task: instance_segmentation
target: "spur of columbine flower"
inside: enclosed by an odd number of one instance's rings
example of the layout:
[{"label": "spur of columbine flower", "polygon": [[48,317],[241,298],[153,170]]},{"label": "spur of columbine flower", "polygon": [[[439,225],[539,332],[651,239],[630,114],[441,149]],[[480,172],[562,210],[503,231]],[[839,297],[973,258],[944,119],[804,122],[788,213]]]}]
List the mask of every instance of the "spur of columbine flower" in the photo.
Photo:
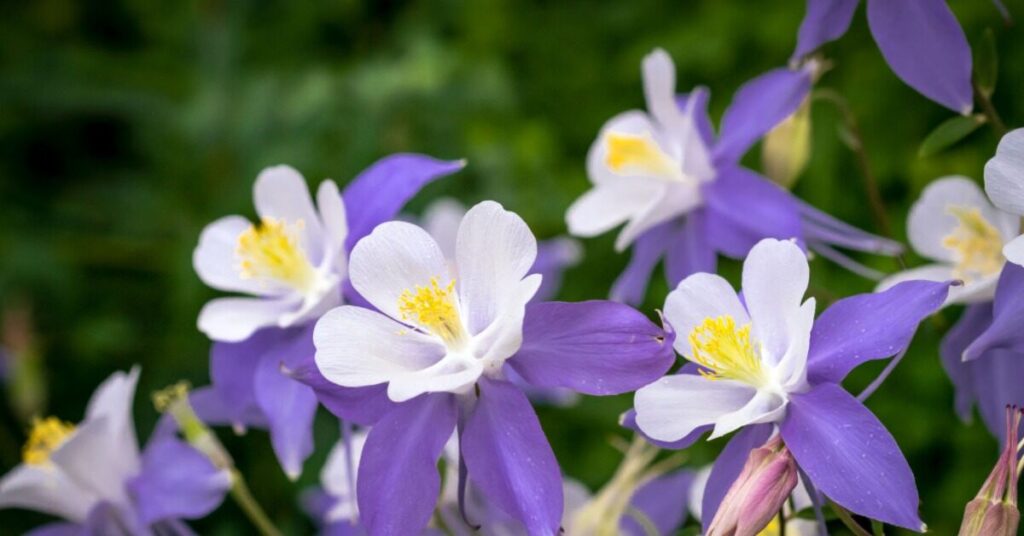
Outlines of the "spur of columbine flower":
[{"label": "spur of columbine flower", "polygon": [[675,448],[689,445],[710,429],[712,439],[738,430],[716,462],[703,500],[703,523],[710,523],[726,491],[739,474],[750,450],[765,443],[776,427],[800,469],[810,478],[810,483],[837,503],[861,515],[914,530],[924,529],[917,513],[918,497],[911,470],[890,433],[860,401],[838,385],[851,370],[865,361],[890,357],[908,345],[920,321],[943,305],[951,282],[914,281],[903,283],[881,293],[854,296],[836,302],[815,320],[815,300],[804,298],[810,271],[804,252],[793,242],[765,239],[753,247],[743,266],[743,300],[721,276],[700,273],[686,278],[666,299],[665,318],[678,335],[674,348],[690,362],[679,374],[667,376],[635,393],[635,415],[626,419],[651,439]]},{"label": "spur of columbine flower", "polygon": [[[971,51],[963,30],[945,0],[866,0],[867,19],[871,32],[885,59],[896,75],[908,85],[929,99],[959,114],[969,115],[973,108],[973,92],[971,83],[972,59]],[[797,45],[793,55],[794,63],[813,53],[819,47],[842,36],[848,29],[860,0],[808,0],[806,14],[799,29]]]},{"label": "spur of columbine flower", "polygon": [[[264,169],[254,184],[254,202],[260,221],[254,224],[240,216],[228,216],[211,223],[202,233],[193,257],[194,270],[205,283],[217,289],[250,294],[254,297],[216,298],[205,306],[199,317],[199,328],[215,341],[211,352],[210,371],[212,386],[193,393],[193,404],[204,422],[233,425],[239,431],[248,426],[269,428],[274,451],[287,475],[296,479],[313,448],[312,423],[317,406],[319,384],[324,381],[313,364],[312,328],[316,318],[344,301],[364,303],[347,281],[348,253],[356,242],[380,223],[394,218],[406,202],[427,183],[463,168],[463,161],[447,162],[416,154],[395,154],[378,161],[355,178],[341,194],[334,181],[326,180],[319,185],[315,207],[304,178],[287,165]],[[336,392],[320,398],[326,407],[337,415],[361,424],[371,424],[387,401],[382,388]]]},{"label": "spur of columbine flower", "polygon": [[900,245],[857,230],[804,203],[760,175],[740,166],[740,158],[760,137],[795,112],[810,90],[813,63],[798,70],[777,69],[764,74],[741,87],[725,113],[717,139],[707,116],[708,91],[699,87],[687,95],[675,95],[675,68],[669,55],[659,48],[644,58],[642,69],[648,111],[633,110],[614,117],[605,124],[587,156],[587,173],[594,186],[570,207],[565,217],[571,234],[586,237],[599,235],[625,223],[615,243],[619,252],[633,245],[632,259],[612,289],[612,298],[632,304],[642,301],[651,272],[663,257],[670,286],[693,273],[715,271],[717,253],[741,259],[758,240],[769,237],[794,238],[825,256],[857,269],[862,269],[832,246],[893,255],[901,250]]},{"label": "spur of columbine flower", "polygon": [[493,202],[483,202],[468,210],[458,229],[453,264],[425,230],[406,222],[383,223],[353,248],[349,272],[354,287],[376,310],[344,305],[327,313],[315,326],[316,364],[327,380],[343,387],[385,386],[390,399],[397,403],[375,423],[368,437],[358,472],[357,495],[362,521],[371,534],[415,533],[428,522],[441,486],[435,463],[451,433],[458,428],[462,486],[469,477],[487,499],[523,525],[529,534],[552,534],[558,530],[563,510],[562,481],[558,465],[532,408],[522,391],[505,379],[505,370],[511,369],[533,386],[567,388],[589,395],[623,394],[655,379],[672,365],[671,336],[632,308],[615,302],[529,303],[542,281],[540,274],[528,274],[537,254],[536,239],[522,219]]},{"label": "spur of columbine flower", "polygon": [[205,456],[170,433],[156,432],[140,455],[131,410],[140,369],[136,366],[129,374],[115,373],[97,388],[86,408],[85,418],[77,426],[54,417],[36,420],[23,451],[23,462],[0,479],[0,507],[25,508],[58,516],[68,521],[39,528],[39,534],[78,531],[90,534],[193,534],[181,520],[203,517],[219,505],[231,484],[230,473],[217,468]]}]

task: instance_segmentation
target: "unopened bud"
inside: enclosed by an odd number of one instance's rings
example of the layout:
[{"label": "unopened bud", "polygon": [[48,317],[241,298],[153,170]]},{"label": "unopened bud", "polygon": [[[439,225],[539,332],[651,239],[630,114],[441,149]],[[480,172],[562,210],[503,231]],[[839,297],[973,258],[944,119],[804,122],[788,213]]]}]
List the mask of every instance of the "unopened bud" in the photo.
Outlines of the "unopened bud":
[{"label": "unopened bud", "polygon": [[1019,472],[1018,461],[1019,448],[1017,443],[1022,412],[1017,407],[1008,407],[1006,419],[1007,433],[1006,445],[989,476],[974,499],[966,505],[963,521],[958,536],[1013,536],[1017,534],[1020,518],[1017,503],[1017,492]]},{"label": "unopened bud", "polygon": [[779,124],[766,135],[762,147],[762,163],[765,174],[774,182],[785,188],[791,188],[806,167],[810,158],[811,140],[810,99],[806,99],[795,112]]},{"label": "unopened bud", "polygon": [[780,437],[776,437],[751,452],[739,476],[729,489],[709,527],[708,536],[755,536],[773,521],[798,482],[798,474],[796,464],[791,454],[782,442]]}]

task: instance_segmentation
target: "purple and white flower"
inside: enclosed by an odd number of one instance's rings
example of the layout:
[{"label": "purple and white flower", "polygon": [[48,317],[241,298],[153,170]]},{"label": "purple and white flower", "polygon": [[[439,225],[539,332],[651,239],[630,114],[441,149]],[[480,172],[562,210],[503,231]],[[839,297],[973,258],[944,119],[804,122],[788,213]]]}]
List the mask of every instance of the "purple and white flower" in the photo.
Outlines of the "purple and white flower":
[{"label": "purple and white flower", "polygon": [[[1003,136],[997,148],[996,154],[985,164],[985,191],[996,207],[1019,218],[1024,216],[1024,129],[1016,129]],[[1008,261],[1024,267],[1024,235],[1017,237],[1005,245],[1002,253]]]},{"label": "purple and white flower", "polygon": [[140,370],[136,367],[128,374],[117,372],[98,387],[86,408],[84,420],[77,426],[52,417],[36,421],[23,451],[24,462],[7,473],[0,482],[0,508],[19,507],[55,515],[67,521],[38,528],[39,534],[114,534],[137,535],[166,534],[189,535],[194,533],[180,520],[203,517],[218,506],[231,485],[230,473],[217,468],[200,452],[170,434],[156,432],[140,455],[131,410]]},{"label": "purple and white flower", "polygon": [[[971,83],[972,67],[971,51],[963,30],[945,0],[865,0],[869,28],[886,61],[901,80],[929,99],[959,114],[969,115],[973,108],[973,92]],[[794,62],[809,55],[824,44],[837,39],[846,33],[860,0],[808,0],[806,14],[799,29],[797,46],[793,56]]]},{"label": "purple and white flower", "polygon": [[665,446],[680,448],[691,444],[708,430],[715,438],[737,430],[715,465],[703,500],[703,521],[709,523],[730,485],[737,478],[751,450],[765,443],[776,427],[800,468],[819,491],[855,513],[913,530],[924,529],[917,513],[918,497],[912,472],[893,438],[875,416],[859,401],[838,385],[853,368],[867,361],[889,357],[907,347],[920,321],[943,305],[951,282],[911,281],[881,293],[855,296],[836,302],[815,320],[813,298],[804,300],[810,274],[805,254],[794,242],[765,239],[752,249],[743,266],[743,299],[721,276],[700,273],[683,280],[666,300],[665,318],[678,334],[674,348],[690,362],[679,374],[667,376],[635,393],[635,417],[626,417],[645,435]]},{"label": "purple and white flower", "polygon": [[795,112],[810,90],[812,65],[799,70],[775,69],[740,87],[725,115],[717,138],[706,113],[708,91],[701,86],[687,95],[675,95],[675,68],[669,55],[659,48],[644,58],[642,69],[648,111],[633,110],[614,117],[605,124],[587,156],[587,172],[593,186],[570,207],[565,217],[571,234],[584,237],[596,236],[625,223],[615,243],[620,252],[633,245],[632,261],[613,286],[612,298],[632,304],[642,301],[651,272],[663,257],[670,286],[693,273],[715,271],[717,253],[740,259],[762,238],[794,238],[822,255],[864,272],[833,246],[887,254],[899,253],[900,245],[857,230],[805,204],[777,185],[738,164],[742,155],[765,133]]},{"label": "purple and white flower", "polygon": [[556,533],[563,514],[562,476],[533,409],[523,392],[504,378],[509,368],[533,386],[569,388],[585,394],[606,395],[627,392],[651,381],[671,366],[670,335],[630,307],[612,302],[529,303],[541,283],[541,275],[528,273],[536,258],[536,239],[522,219],[493,202],[482,202],[469,210],[458,228],[453,263],[449,263],[437,242],[423,229],[405,222],[383,223],[353,248],[349,270],[353,286],[376,310],[344,305],[327,313],[315,326],[316,364],[327,381],[346,387],[384,386],[395,404],[375,423],[366,442],[358,474],[358,500],[362,521],[370,534],[415,533],[427,524],[441,488],[436,462],[453,431],[458,432],[462,485],[470,478],[489,502],[523,524],[530,535]]}]

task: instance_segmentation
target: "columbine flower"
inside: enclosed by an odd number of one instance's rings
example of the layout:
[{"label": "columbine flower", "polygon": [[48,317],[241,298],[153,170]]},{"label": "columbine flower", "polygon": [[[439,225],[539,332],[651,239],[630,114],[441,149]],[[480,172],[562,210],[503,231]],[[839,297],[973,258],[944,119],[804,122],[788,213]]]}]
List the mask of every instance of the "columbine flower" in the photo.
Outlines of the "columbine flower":
[{"label": "columbine flower", "polygon": [[974,499],[966,505],[963,521],[958,536],[1016,536],[1020,518],[1017,502],[1019,473],[1019,455],[1020,449],[1017,441],[1021,417],[1020,411],[1015,407],[1006,407],[1005,412],[1005,446],[994,468]]},{"label": "columbine flower", "polygon": [[0,507],[20,507],[55,515],[71,522],[51,525],[50,529],[80,530],[100,534],[149,534],[153,531],[176,530],[181,526],[180,518],[201,518],[219,505],[230,485],[230,474],[216,468],[206,457],[170,434],[155,434],[140,457],[131,411],[139,370],[136,366],[130,374],[116,373],[98,387],[87,407],[85,418],[78,426],[54,417],[36,420],[23,451],[23,462],[0,480]]},{"label": "columbine flower", "polygon": [[672,338],[640,313],[624,305],[607,302],[562,303],[546,302],[527,305],[539,286],[541,275],[527,275],[536,255],[536,241],[525,222],[496,203],[486,201],[469,210],[459,226],[453,264],[426,231],[409,223],[393,222],[380,225],[353,249],[349,271],[353,286],[377,311],[351,306],[336,307],[319,321],[315,330],[316,362],[325,379],[345,387],[385,385],[390,398],[399,403],[384,414],[371,429],[360,465],[357,493],[362,520],[371,534],[415,533],[427,523],[440,487],[435,463],[457,423],[461,460],[479,490],[499,508],[522,523],[530,533],[552,533],[558,530],[562,512],[561,476],[554,456],[525,394],[503,378],[506,366],[537,387],[566,387],[582,393],[602,395],[626,392],[654,379],[671,365],[672,357],[665,340]]},{"label": "columbine flower", "polygon": [[[971,84],[972,64],[971,50],[961,27],[944,0],[893,1],[889,0],[866,0],[868,22],[871,32],[885,59],[897,76],[907,84],[929,99],[957,113],[969,115],[973,108],[973,93]],[[810,54],[824,44],[839,38],[846,33],[858,4],[859,0],[808,0],[806,16],[800,26],[797,46],[793,56],[794,62]]]},{"label": "columbine flower", "polygon": [[[815,487],[847,509],[868,517],[915,530],[924,528],[917,514],[918,498],[913,476],[893,437],[865,406],[838,385],[848,372],[864,361],[889,357],[906,347],[921,320],[941,306],[951,284],[921,281],[905,282],[883,293],[855,296],[837,302],[814,321],[814,299],[803,300],[810,274],[805,254],[794,242],[765,239],[753,248],[743,266],[743,301],[722,277],[700,273],[686,278],[666,299],[665,318],[678,334],[674,348],[691,362],[680,374],[668,376],[637,391],[635,398],[635,425],[651,439],[678,447],[691,443],[709,429],[715,438],[739,429],[716,463],[704,500],[704,523],[710,523],[727,489],[738,476],[750,450],[764,443],[776,425],[786,446]],[[869,493],[875,500],[863,500]]]},{"label": "columbine flower", "polygon": [[[427,183],[463,168],[464,162],[445,162],[417,154],[398,154],[379,160],[350,183],[342,195],[333,181],[327,180],[319,186],[315,208],[304,179],[292,168],[282,166],[264,169],[254,185],[254,201],[260,221],[254,224],[240,216],[229,216],[211,223],[203,232],[194,255],[194,266],[201,279],[214,288],[251,294],[255,297],[218,298],[209,303],[200,314],[199,326],[214,342],[210,364],[211,388],[197,390],[193,404],[205,422],[234,425],[239,431],[248,426],[269,428],[274,450],[285,472],[293,479],[300,475],[303,462],[313,451],[312,423],[317,406],[317,386],[324,381],[313,364],[312,328],[316,318],[345,300],[364,303],[347,282],[348,253],[357,240],[369,233],[377,224],[394,218],[406,202]],[[322,401],[333,413],[358,423],[370,424],[386,398],[379,388],[333,394]]]},{"label": "columbine flower", "polygon": [[302,498],[303,506],[321,529],[322,534],[360,534],[358,505],[356,499],[356,475],[355,470],[359,464],[368,433],[364,428],[353,433],[347,442],[344,438],[338,441],[329,454],[327,460],[320,473],[320,487],[304,492]]},{"label": "columbine flower", "polygon": [[909,241],[914,250],[935,263],[898,273],[882,281],[879,288],[886,289],[901,281],[918,280],[945,281],[956,279],[963,281],[963,285],[951,290],[949,298],[950,303],[973,303],[991,300],[1005,260],[1002,251],[1004,245],[1019,234],[1020,218],[1004,212],[992,205],[978,186],[965,176],[941,177],[927,186],[910,210],[907,229]]},{"label": "columbine flower", "polygon": [[717,253],[741,259],[761,237],[796,238],[827,257],[848,264],[853,262],[832,248],[836,246],[890,254],[901,251],[899,245],[854,229],[799,201],[788,192],[739,164],[740,157],[765,133],[795,112],[810,90],[812,64],[800,70],[777,69],[760,76],[741,87],[725,114],[716,140],[706,113],[708,93],[704,87],[677,98],[675,91],[675,68],[668,54],[658,48],[644,59],[642,70],[648,111],[628,111],[607,121],[587,156],[587,173],[594,186],[572,205],[565,216],[571,234],[587,237],[599,235],[625,223],[615,243],[620,252],[633,244],[633,258],[612,289],[612,298],[631,303],[641,302],[653,267],[664,257],[667,278],[672,286],[689,274],[714,271]]}]

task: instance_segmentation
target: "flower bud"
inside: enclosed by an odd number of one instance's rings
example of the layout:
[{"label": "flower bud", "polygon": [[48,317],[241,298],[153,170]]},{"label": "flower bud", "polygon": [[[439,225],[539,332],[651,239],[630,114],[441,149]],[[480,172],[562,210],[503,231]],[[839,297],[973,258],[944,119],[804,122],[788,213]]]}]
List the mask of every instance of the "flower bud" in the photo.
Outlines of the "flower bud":
[{"label": "flower bud", "polygon": [[1006,445],[994,468],[974,499],[966,505],[963,521],[958,536],[1016,536],[1020,518],[1017,503],[1017,492],[1019,472],[1018,463],[1019,450],[1017,442],[1021,417],[1021,411],[1014,407],[1008,407],[1006,419],[1007,432],[1006,437]]},{"label": "flower bud", "polygon": [[791,188],[806,167],[810,158],[811,138],[810,100],[806,99],[795,112],[779,124],[766,135],[762,147],[762,163],[765,174],[774,182],[785,188]]},{"label": "flower bud", "polygon": [[798,474],[796,465],[792,455],[777,436],[751,452],[739,476],[729,489],[709,527],[708,536],[755,536],[775,519],[783,505],[798,482]]}]

